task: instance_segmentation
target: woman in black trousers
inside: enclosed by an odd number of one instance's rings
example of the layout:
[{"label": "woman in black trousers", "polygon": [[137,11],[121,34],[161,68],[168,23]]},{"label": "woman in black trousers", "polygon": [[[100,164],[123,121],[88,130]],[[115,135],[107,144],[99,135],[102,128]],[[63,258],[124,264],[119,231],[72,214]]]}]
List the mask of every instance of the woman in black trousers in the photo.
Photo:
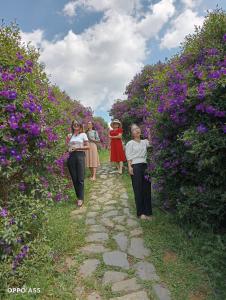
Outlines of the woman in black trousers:
[{"label": "woman in black trousers", "polygon": [[68,135],[66,141],[68,148],[69,153],[69,157],[67,161],[67,165],[73,182],[74,187],[77,197],[77,206],[80,207],[83,205],[84,199],[84,188],[85,166],[85,150],[89,149],[88,137],[83,131],[83,125],[78,122],[74,119],[71,126],[72,133]]},{"label": "woman in black trousers", "polygon": [[145,179],[145,171],[147,168],[147,164],[146,160],[147,154],[147,149],[150,145],[147,139],[141,141],[141,131],[139,127],[134,124],[131,128],[131,132],[134,140],[129,141],[126,145],[126,155],[128,163],[129,174],[131,175],[132,184],[135,197],[136,206],[137,212],[137,217],[142,219],[146,219],[150,220],[152,215],[151,194],[151,183]]}]

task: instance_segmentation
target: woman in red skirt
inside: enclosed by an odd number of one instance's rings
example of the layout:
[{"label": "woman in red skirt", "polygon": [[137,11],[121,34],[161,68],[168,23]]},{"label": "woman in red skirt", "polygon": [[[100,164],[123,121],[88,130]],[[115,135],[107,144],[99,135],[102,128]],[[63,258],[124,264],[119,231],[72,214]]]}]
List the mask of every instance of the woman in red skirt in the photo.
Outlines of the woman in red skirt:
[{"label": "woman in red skirt", "polygon": [[118,165],[118,173],[121,174],[122,174],[123,162],[126,161],[126,158],[122,143],[122,135],[123,131],[122,128],[121,123],[118,119],[114,119],[110,125],[113,129],[109,131],[110,145],[110,161],[112,162],[116,162]]}]

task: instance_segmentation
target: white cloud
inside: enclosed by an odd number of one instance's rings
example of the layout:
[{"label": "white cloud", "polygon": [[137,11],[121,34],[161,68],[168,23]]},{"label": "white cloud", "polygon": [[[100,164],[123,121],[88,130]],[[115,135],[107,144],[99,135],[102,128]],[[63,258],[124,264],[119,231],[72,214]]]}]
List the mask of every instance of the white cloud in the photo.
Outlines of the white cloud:
[{"label": "white cloud", "polygon": [[37,29],[30,33],[21,32],[21,37],[23,42],[27,43],[31,42],[32,46],[39,48],[41,45],[41,43],[43,39],[44,34],[43,30],[39,29]]},{"label": "white cloud", "polygon": [[182,0],[182,3],[185,4],[186,7],[191,8],[196,7],[203,1],[201,0]]},{"label": "white cloud", "polygon": [[178,47],[183,40],[184,40],[185,36],[194,32],[195,26],[201,26],[203,23],[204,19],[202,16],[198,16],[197,12],[195,12],[190,9],[187,9],[183,12],[173,20],[171,24],[171,28],[167,31],[161,40],[160,47],[162,48],[166,48],[170,49],[173,48]]},{"label": "white cloud", "polygon": [[66,16],[73,17],[76,13],[76,7],[77,5],[75,1],[71,1],[67,3],[66,3],[63,9],[63,14]]},{"label": "white cloud", "polygon": [[[43,31],[39,29],[31,33],[22,33],[22,36],[25,41],[32,40],[34,45],[40,47],[40,60],[45,63],[47,73],[51,75],[52,82],[57,84],[68,93],[71,97],[81,100],[83,104],[90,106],[94,109],[103,110],[109,109],[114,99],[123,97],[123,93],[127,84],[142,67],[146,58],[150,51],[147,47],[149,41],[156,38],[164,25],[171,21],[171,27],[166,33],[161,41],[161,48],[168,48],[176,47],[179,42],[183,40],[185,34],[193,32],[193,24],[201,25],[202,19],[188,7],[188,3],[195,0],[181,0],[187,3],[183,12],[178,15],[175,5],[175,0],[162,0],[146,8],[142,7],[142,0],[78,0],[68,2],[64,7],[63,11],[64,15],[71,17],[75,16],[77,8],[82,7],[87,10],[99,11],[103,11],[103,18],[99,23],[92,26],[80,34],[76,34],[71,30],[62,38],[56,38],[50,42],[45,39]],[[145,10],[145,14],[141,13]]]},{"label": "white cloud", "polygon": [[80,34],[76,34],[72,31],[68,32],[64,39],[53,42],[43,40],[41,50],[41,61],[45,63],[47,72],[51,74],[52,80],[63,88],[73,97],[81,100],[85,105],[90,105],[94,108],[99,108],[103,106],[108,109],[115,98],[121,97],[126,85],[131,79],[143,66],[143,62],[146,56],[146,45],[145,40],[140,34],[136,32],[136,24],[131,17],[112,12],[105,20]]},{"label": "white cloud", "polygon": [[140,9],[141,5],[141,0],[76,0],[68,2],[63,9],[63,13],[68,16],[71,17],[75,16],[76,12],[76,8],[81,7],[85,9],[96,11],[106,11],[111,10],[117,12],[123,13],[130,14]]},{"label": "white cloud", "polygon": [[154,5],[150,6],[150,10],[143,19],[139,22],[137,26],[140,33],[144,35],[148,39],[156,35],[162,28],[164,24],[168,21],[170,17],[172,17],[175,11],[175,8],[173,4],[175,0],[162,0]]}]

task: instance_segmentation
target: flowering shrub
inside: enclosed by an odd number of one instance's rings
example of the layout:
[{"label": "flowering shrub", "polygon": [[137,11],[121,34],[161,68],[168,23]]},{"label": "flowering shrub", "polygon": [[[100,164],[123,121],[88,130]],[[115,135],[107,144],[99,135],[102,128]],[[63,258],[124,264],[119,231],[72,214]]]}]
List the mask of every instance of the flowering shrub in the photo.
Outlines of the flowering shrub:
[{"label": "flowering shrub", "polygon": [[152,148],[149,157],[149,175],[154,178],[153,187],[157,192],[163,204],[167,206],[176,207],[180,218],[184,221],[195,223],[199,226],[208,226],[219,227],[226,224],[226,191],[225,187],[226,169],[225,163],[226,159],[226,141],[225,137],[226,129],[226,88],[226,14],[221,11],[215,11],[208,15],[201,29],[197,29],[195,34],[187,37],[180,54],[165,63],[145,67],[140,74],[136,76],[127,88],[128,99],[124,101],[117,101],[113,106],[111,112],[112,116],[120,118],[128,136],[128,125],[134,122],[140,124],[144,131],[144,137],[150,130]]},{"label": "flowering shrub", "polygon": [[[37,236],[47,218],[46,212],[53,202],[66,201],[68,197],[67,192],[71,185],[64,173],[64,161],[67,156],[65,146],[65,138],[69,131],[72,118],[80,119],[85,123],[93,118],[92,110],[83,106],[79,101],[74,101],[57,87],[51,85],[42,67],[38,62],[39,54],[34,48],[26,48],[21,42],[18,26],[1,26],[0,31],[0,133],[1,142],[0,151],[0,243],[0,258],[5,261],[16,275],[18,267],[29,254],[30,244]],[[102,120],[96,119],[102,144],[106,144],[105,133],[106,124]],[[1,271],[0,282],[2,276],[6,275]]]}]

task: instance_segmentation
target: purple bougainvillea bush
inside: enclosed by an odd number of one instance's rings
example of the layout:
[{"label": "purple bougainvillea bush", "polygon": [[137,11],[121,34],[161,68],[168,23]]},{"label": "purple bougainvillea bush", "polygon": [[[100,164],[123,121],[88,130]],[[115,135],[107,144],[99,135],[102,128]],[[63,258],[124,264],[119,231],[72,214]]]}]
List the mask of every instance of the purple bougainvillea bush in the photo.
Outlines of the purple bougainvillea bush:
[{"label": "purple bougainvillea bush", "polygon": [[[39,54],[34,48],[26,48],[21,42],[18,26],[6,26],[0,27],[0,136],[1,142],[0,151],[0,259],[7,261],[6,270],[0,270],[0,281],[4,282],[1,277],[12,272],[16,273],[25,258],[29,255],[32,243],[42,228],[42,224],[46,221],[46,210],[55,202],[60,202],[68,200],[71,183],[65,175],[64,163],[67,157],[65,142],[66,136],[69,132],[72,119],[78,119],[84,123],[94,119],[92,109],[84,107],[79,101],[74,101],[57,87],[51,85],[41,66],[38,62]],[[106,125],[103,120],[96,120],[102,144],[107,143],[105,136],[105,129]]]},{"label": "purple bougainvillea bush", "polygon": [[202,28],[196,30],[195,34],[187,37],[180,53],[167,62],[145,67],[141,73],[136,76],[127,88],[128,99],[124,101],[118,101],[112,106],[111,115],[122,120],[128,138],[129,133],[129,124],[136,122],[141,125],[145,137],[150,131],[152,148],[149,155],[149,174],[153,182],[153,186],[163,205],[167,207],[176,208],[179,216],[183,222],[194,223],[199,226],[219,228],[226,225],[226,186],[225,182],[226,174],[226,103],[226,14],[221,11],[214,11],[208,15]]}]

